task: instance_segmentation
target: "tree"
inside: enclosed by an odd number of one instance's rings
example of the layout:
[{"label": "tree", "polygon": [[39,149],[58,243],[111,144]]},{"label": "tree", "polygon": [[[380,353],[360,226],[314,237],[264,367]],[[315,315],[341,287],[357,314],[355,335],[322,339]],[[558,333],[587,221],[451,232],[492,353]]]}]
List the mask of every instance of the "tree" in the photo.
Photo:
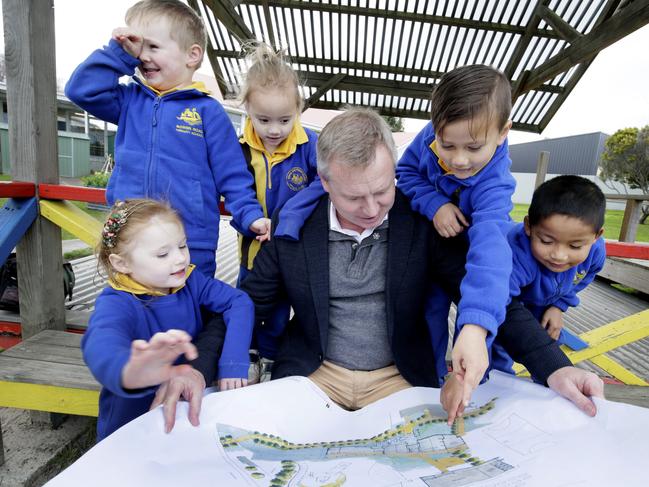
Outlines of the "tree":
[{"label": "tree", "polygon": [[[599,176],[603,182],[613,181],[625,184],[632,189],[640,189],[649,199],[649,125],[639,128],[627,128],[619,130],[606,140],[605,149],[601,157],[601,170]],[[649,216],[649,206],[645,203],[642,208],[640,223],[644,224]]]},{"label": "tree", "polygon": [[404,130],[403,120],[402,119],[398,117],[388,116],[383,116],[384,119],[390,128],[392,132],[403,132]]}]

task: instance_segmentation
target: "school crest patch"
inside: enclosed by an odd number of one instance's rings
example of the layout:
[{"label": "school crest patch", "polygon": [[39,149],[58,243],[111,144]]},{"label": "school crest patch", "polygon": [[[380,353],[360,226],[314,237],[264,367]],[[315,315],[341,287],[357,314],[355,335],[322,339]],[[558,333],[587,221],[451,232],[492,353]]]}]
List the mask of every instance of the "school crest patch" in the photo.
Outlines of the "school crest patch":
[{"label": "school crest patch", "polygon": [[577,285],[580,282],[586,277],[588,271],[584,270],[583,271],[577,272],[574,277],[573,281],[573,285]]},{"label": "school crest patch", "polygon": [[176,132],[192,135],[203,138],[202,119],[196,108],[185,108],[180,115],[175,118],[183,122],[176,124]]},{"label": "school crest patch", "polygon": [[286,177],[286,182],[288,187],[292,190],[297,192],[303,189],[307,186],[308,182],[308,178],[305,172],[301,167],[295,167],[287,172]]}]

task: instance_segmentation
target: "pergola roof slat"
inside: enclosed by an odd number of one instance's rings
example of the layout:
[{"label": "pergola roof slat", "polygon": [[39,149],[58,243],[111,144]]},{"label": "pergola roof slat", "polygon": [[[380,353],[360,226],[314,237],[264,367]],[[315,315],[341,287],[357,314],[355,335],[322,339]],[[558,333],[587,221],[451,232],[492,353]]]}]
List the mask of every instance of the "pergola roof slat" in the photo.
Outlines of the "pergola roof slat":
[{"label": "pergola roof slat", "polygon": [[588,68],[598,51],[649,22],[649,2],[645,0],[468,0],[464,1],[390,0],[199,0],[203,8],[197,8],[196,0],[189,1],[203,16],[210,33],[209,57],[226,98],[236,97],[239,91],[238,80],[247,65],[239,44],[247,39],[262,40],[287,51],[304,84],[304,95],[312,107],[337,108],[347,103],[369,105],[384,114],[403,117],[428,118],[430,92],[444,72],[468,63],[491,64],[503,70],[512,82],[514,106],[513,117],[514,127],[535,132],[542,131]]}]

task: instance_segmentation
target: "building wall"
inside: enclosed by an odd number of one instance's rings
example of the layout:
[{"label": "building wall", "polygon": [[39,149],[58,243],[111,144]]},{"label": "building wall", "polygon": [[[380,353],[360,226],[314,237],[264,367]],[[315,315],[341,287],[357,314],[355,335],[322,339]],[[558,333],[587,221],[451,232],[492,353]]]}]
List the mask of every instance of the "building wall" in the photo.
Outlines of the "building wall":
[{"label": "building wall", "polygon": [[596,176],[599,165],[600,156],[604,149],[604,143],[609,136],[601,132],[543,140],[519,144],[510,145],[510,154],[512,161],[512,173],[531,173],[535,175],[540,151],[546,151],[550,153],[548,174],[569,174],[591,176]]}]

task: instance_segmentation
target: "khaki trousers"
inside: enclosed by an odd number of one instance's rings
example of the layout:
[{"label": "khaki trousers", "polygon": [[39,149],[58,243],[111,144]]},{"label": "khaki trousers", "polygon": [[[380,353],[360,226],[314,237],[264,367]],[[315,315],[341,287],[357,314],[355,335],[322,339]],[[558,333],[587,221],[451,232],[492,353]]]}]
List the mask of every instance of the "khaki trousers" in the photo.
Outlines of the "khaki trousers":
[{"label": "khaki trousers", "polygon": [[412,387],[401,375],[395,365],[371,371],[356,371],[347,369],[325,360],[319,368],[308,377],[319,387],[335,402],[344,408],[350,410],[356,410],[398,391]]}]

